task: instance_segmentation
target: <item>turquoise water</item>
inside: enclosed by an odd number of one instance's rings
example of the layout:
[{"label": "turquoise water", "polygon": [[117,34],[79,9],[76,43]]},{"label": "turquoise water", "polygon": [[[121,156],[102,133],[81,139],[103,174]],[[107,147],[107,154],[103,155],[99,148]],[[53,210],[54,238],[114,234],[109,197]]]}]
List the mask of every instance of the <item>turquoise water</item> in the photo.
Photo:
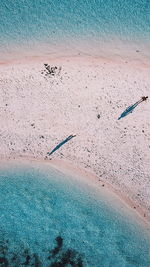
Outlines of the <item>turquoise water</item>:
[{"label": "turquoise water", "polygon": [[1,249],[0,262],[7,264],[1,266],[55,266],[71,266],[108,267],[112,266],[117,267],[128,267],[133,266],[148,267],[150,259],[148,252],[150,241],[148,233],[138,222],[125,212],[119,208],[113,207],[111,199],[109,200],[98,190],[94,189],[79,181],[48,167],[44,168],[33,165],[19,166],[19,164],[14,164],[0,170],[0,237]]},{"label": "turquoise water", "polygon": [[41,53],[56,53],[58,49],[67,47],[67,49],[71,48],[76,51],[85,52],[81,44],[85,45],[90,42],[90,48],[88,47],[90,54],[93,50],[100,54],[100,46],[102,41],[113,44],[115,40],[121,41],[123,45],[125,41],[129,42],[135,42],[137,49],[143,42],[147,45],[150,40],[150,0],[91,0],[62,0],[64,1],[56,0],[55,1],[49,0],[0,0],[0,51],[12,52],[17,50],[14,48],[24,47],[32,51],[36,49],[39,45],[45,44],[45,51]]}]

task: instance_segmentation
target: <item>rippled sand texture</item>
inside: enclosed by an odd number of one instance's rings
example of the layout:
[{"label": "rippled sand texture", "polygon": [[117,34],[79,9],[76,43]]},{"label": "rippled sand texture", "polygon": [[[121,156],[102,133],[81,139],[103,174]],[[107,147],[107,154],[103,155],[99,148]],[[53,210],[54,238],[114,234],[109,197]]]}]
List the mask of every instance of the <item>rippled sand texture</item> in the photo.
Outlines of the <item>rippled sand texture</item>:
[{"label": "rippled sand texture", "polygon": [[20,266],[24,265],[29,266],[54,266],[76,266],[80,267],[85,266],[114,266],[116,267],[135,266],[147,267],[149,259],[148,250],[149,245],[148,232],[138,224],[138,218],[132,218],[131,214],[128,214],[128,208],[124,213],[124,208],[119,204],[115,207],[112,196],[108,197],[92,187],[88,187],[82,180],[78,181],[69,176],[65,176],[61,173],[47,167],[45,168],[44,164],[23,164],[19,161],[18,163],[8,164],[6,169],[0,168],[0,177],[1,228],[0,231],[1,252],[0,259],[4,266]]}]

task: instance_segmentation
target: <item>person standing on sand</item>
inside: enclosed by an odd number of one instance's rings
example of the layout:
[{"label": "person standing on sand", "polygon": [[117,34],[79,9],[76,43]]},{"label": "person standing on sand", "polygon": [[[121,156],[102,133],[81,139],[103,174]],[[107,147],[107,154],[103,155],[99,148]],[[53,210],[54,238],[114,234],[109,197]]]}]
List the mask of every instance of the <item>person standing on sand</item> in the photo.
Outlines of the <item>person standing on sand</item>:
[{"label": "person standing on sand", "polygon": [[144,95],[142,98],[141,96],[141,99],[134,104],[130,106],[122,113],[118,119],[119,120],[122,118],[126,116],[130,113],[132,113],[135,108],[141,103],[142,103],[142,102],[147,100],[148,96],[145,97]]},{"label": "person standing on sand", "polygon": [[141,97],[141,99],[134,104],[138,104],[142,102],[147,100],[148,98],[148,96],[145,97],[146,96]]},{"label": "person standing on sand", "polygon": [[142,101],[140,102],[145,101],[148,99],[148,96],[144,97],[146,96],[141,97],[141,99]]}]

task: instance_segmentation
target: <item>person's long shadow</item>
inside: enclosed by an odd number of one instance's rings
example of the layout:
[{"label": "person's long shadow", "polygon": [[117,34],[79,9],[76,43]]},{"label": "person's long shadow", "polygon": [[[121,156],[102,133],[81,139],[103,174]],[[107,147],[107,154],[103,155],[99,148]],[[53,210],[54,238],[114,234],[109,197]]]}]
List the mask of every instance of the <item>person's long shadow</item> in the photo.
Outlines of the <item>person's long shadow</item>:
[{"label": "person's long shadow", "polygon": [[47,153],[49,156],[55,152],[57,150],[63,145],[77,135],[71,135],[66,138],[66,139],[61,142],[55,147],[54,148],[52,151]]},{"label": "person's long shadow", "polygon": [[124,117],[133,112],[133,111],[143,100],[144,99],[140,99],[140,100],[136,102],[136,103],[132,105],[127,108],[126,109],[120,116],[118,119],[119,120]]}]

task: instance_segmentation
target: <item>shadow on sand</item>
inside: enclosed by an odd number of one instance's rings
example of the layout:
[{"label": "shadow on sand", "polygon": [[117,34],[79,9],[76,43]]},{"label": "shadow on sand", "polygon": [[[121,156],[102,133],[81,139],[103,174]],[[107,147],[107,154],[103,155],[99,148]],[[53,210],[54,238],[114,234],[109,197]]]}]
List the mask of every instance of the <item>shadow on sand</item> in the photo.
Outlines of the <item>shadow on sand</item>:
[{"label": "shadow on sand", "polygon": [[118,119],[119,120],[124,117],[133,112],[133,111],[141,102],[145,101],[148,97],[142,97],[141,99],[132,105],[127,108],[120,116]]},{"label": "shadow on sand", "polygon": [[49,156],[51,155],[63,145],[77,135],[71,135],[69,136],[55,147],[52,151],[47,153]]}]

